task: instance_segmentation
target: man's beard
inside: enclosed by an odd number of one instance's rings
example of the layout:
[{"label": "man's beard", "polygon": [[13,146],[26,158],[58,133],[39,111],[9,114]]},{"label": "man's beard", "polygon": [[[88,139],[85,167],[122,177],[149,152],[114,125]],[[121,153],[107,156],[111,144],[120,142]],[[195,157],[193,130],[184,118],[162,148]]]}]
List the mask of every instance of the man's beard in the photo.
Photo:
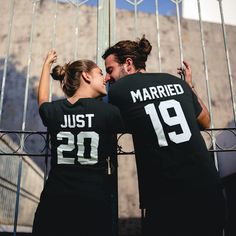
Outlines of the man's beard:
[{"label": "man's beard", "polygon": [[117,79],[119,79],[127,75],[128,75],[128,74],[125,69],[123,64],[120,68],[119,78]]},{"label": "man's beard", "polygon": [[110,80],[109,81],[109,86],[110,86],[120,79],[121,78],[127,75],[128,75],[128,74],[125,69],[123,64],[122,66],[121,64],[119,74],[117,78],[115,80],[114,78]]}]

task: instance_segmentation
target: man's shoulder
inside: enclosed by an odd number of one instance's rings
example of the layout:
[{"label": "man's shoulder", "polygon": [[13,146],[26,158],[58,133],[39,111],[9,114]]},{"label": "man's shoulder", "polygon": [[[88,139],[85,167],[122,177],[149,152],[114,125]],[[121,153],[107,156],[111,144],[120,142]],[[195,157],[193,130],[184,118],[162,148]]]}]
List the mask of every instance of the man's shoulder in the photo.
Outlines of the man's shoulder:
[{"label": "man's shoulder", "polygon": [[129,88],[138,84],[151,83],[155,82],[158,83],[162,81],[164,82],[173,81],[180,81],[182,80],[178,77],[172,74],[168,73],[134,73],[136,74],[131,74],[124,77],[119,80],[113,84],[111,85],[110,89],[112,90],[121,89],[125,89],[129,87]]},{"label": "man's shoulder", "polygon": [[163,73],[157,72],[155,73],[144,73],[143,72],[142,77],[151,78],[157,79],[155,78],[162,79],[160,78],[167,79],[169,78],[172,79],[170,78],[175,79],[179,79],[177,76],[169,73]]},{"label": "man's shoulder", "polygon": [[109,96],[123,97],[124,95],[128,93],[132,90],[136,90],[150,87],[162,86],[170,84],[179,84],[183,86],[184,89],[186,82],[178,77],[172,74],[168,73],[134,73],[136,74],[131,74],[124,77],[119,80],[110,86],[108,93],[109,93]]},{"label": "man's shoulder", "polygon": [[[156,86],[161,85],[176,84],[180,84],[185,87],[187,82],[176,75],[169,73],[160,73],[156,72],[158,73],[139,73],[136,78],[136,83],[140,85],[141,87],[144,86]],[[128,81],[128,78],[127,79]]]},{"label": "man's shoulder", "polygon": [[180,79],[177,76],[169,73],[161,73],[155,72],[157,73],[137,73],[128,75],[122,78],[115,83],[113,84],[120,85],[118,84],[123,84],[131,82],[133,82],[133,80],[146,79],[159,79],[163,78],[168,79],[168,78],[173,79]]}]

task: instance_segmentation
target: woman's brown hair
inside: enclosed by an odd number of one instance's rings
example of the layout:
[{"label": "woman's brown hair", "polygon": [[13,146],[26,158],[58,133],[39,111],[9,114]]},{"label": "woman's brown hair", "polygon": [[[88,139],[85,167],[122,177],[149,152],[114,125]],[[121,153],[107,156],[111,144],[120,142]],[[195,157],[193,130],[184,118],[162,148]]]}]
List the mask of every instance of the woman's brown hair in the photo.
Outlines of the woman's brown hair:
[{"label": "woman's brown hair", "polygon": [[80,79],[82,72],[91,72],[91,70],[97,67],[96,63],[90,60],[78,60],[71,63],[67,63],[63,66],[58,65],[53,68],[51,74],[54,80],[59,80],[63,91],[67,97],[72,97],[80,86]]}]

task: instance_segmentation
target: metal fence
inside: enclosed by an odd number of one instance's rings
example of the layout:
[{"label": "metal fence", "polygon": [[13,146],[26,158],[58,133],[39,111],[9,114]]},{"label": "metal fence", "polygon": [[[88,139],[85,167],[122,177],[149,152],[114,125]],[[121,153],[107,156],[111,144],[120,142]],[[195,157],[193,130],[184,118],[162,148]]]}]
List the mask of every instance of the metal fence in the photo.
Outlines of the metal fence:
[{"label": "metal fence", "polygon": [[[35,135],[43,137],[43,132],[32,132],[10,131],[0,131],[0,197],[0,217],[1,231],[11,231],[16,232],[17,224],[19,224],[17,231],[30,232],[32,225],[35,211],[39,202],[40,194],[43,188],[44,180],[44,171],[38,167],[32,159],[32,156],[43,156],[47,161],[47,154],[48,150],[45,146],[44,150],[38,153],[30,153],[27,143],[30,138],[34,138]],[[25,138],[23,143],[19,141],[24,134]],[[44,145],[48,143],[46,139],[44,141]],[[47,134],[45,134],[46,138]]]},{"label": "metal fence", "polygon": [[[32,212],[22,213],[24,201],[29,201],[33,210],[37,206],[41,189],[48,172],[48,159],[50,152],[48,144],[49,137],[38,116],[36,93],[37,84],[43,60],[48,48],[56,48],[59,56],[59,63],[82,57],[86,57],[96,60],[99,66],[104,69],[103,62],[101,56],[105,49],[120,39],[129,37],[133,40],[145,33],[153,42],[154,53],[149,64],[150,71],[154,70],[162,72],[168,70],[170,61],[174,70],[186,57],[194,61],[194,50],[188,47],[192,42],[189,35],[199,35],[197,54],[201,56],[192,67],[194,78],[201,77],[201,81],[194,79],[194,83],[199,83],[200,92],[207,104],[211,117],[211,128],[202,133],[206,141],[209,151],[213,154],[218,169],[218,153],[233,153],[235,149],[235,133],[236,111],[234,80],[234,71],[231,67],[232,61],[236,62],[235,55],[230,55],[229,49],[235,50],[234,38],[236,33],[235,26],[226,26],[224,20],[224,0],[217,0],[222,23],[214,27],[202,21],[201,0],[196,0],[199,16],[198,22],[189,22],[181,17],[181,0],[169,0],[176,8],[175,15],[166,17],[159,14],[159,0],[124,0],[134,11],[126,12],[117,9],[115,0],[98,0],[92,8],[85,5],[92,0],[67,0],[63,1],[55,0],[27,0],[21,1],[11,0],[7,1],[1,0],[2,6],[0,10],[2,30],[0,34],[2,41],[0,48],[0,72],[1,84],[0,107],[1,148],[0,157],[1,168],[9,169],[8,175],[1,169],[0,180],[0,196],[1,206],[8,206],[0,214],[0,224],[3,218],[6,225],[14,225],[14,235],[17,230],[17,225],[31,226],[26,222],[32,222],[32,219],[21,222],[24,218],[21,214],[32,216]],[[32,188],[23,169],[28,169],[38,182],[37,194]],[[140,4],[153,4],[156,11],[152,14],[138,12]],[[215,50],[221,50],[221,57],[214,60],[221,60],[220,64],[226,69],[222,72],[208,58],[214,59]],[[220,99],[215,94],[214,84],[222,82],[222,91],[221,98],[224,102],[221,107],[216,104]],[[212,31],[219,35],[219,48],[212,49],[209,43]],[[50,100],[63,96],[52,81],[51,85]],[[125,151],[119,143],[122,136],[118,138],[117,156],[134,154],[133,150]],[[214,79],[224,77],[224,82]],[[194,32],[190,30],[188,26],[194,26]],[[200,64],[202,73],[197,73]],[[27,187],[23,187],[25,183],[29,183]],[[9,201],[16,204],[8,205]],[[172,33],[166,33],[168,28]],[[38,168],[38,165],[42,167],[47,169]],[[222,140],[222,136],[227,138]]]},{"label": "metal fence", "polygon": [[[18,231],[31,232],[31,228],[33,221],[34,213],[39,202],[39,197],[46,179],[49,168],[50,148],[49,141],[49,136],[47,132],[13,131],[8,131],[0,130],[0,140],[1,144],[0,149],[0,168],[1,172],[0,179],[0,209],[1,229],[7,231],[12,230],[14,234],[16,234],[18,225]],[[236,151],[236,146],[235,142],[236,138],[236,128],[226,128],[222,129],[208,129],[202,132],[208,136],[210,141],[208,150],[213,153],[224,152],[232,152]],[[113,183],[112,201],[113,211],[113,235],[117,235],[118,229],[118,214],[117,175],[117,163],[113,161],[113,169],[112,173]],[[117,138],[117,155],[132,155],[136,154],[132,148],[128,150],[122,147],[122,137],[127,134],[120,134]],[[234,139],[233,143],[229,144],[215,141],[215,149],[213,145],[214,137],[219,135],[219,133],[229,133],[233,135]],[[38,136],[42,139],[41,146],[37,152],[33,151],[27,146],[30,139],[36,139]],[[44,172],[32,161],[32,157],[44,157]],[[24,143],[20,142],[22,135],[24,135]],[[12,136],[17,137],[18,142],[13,140]]]}]

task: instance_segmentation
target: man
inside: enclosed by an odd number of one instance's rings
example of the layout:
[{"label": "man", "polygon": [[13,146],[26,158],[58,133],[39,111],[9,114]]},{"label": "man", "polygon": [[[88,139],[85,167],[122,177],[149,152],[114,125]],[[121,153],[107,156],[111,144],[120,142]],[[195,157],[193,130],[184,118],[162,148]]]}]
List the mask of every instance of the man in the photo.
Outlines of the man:
[{"label": "man", "polygon": [[222,236],[224,220],[224,200],[221,182],[213,161],[210,157],[199,129],[210,127],[210,117],[207,108],[196,94],[192,83],[190,66],[184,61],[185,69],[178,68],[178,73],[185,73],[186,81],[182,80],[173,75],[165,73],[146,73],[146,61],[152,49],[150,42],[143,36],[140,40],[134,41],[127,40],[121,41],[106,50],[103,56],[107,73],[106,80],[112,83],[108,94],[109,102],[119,107],[125,122],[127,132],[132,133],[133,137],[139,184],[140,209],[146,208],[145,226],[144,231],[145,235],[172,236]]}]

